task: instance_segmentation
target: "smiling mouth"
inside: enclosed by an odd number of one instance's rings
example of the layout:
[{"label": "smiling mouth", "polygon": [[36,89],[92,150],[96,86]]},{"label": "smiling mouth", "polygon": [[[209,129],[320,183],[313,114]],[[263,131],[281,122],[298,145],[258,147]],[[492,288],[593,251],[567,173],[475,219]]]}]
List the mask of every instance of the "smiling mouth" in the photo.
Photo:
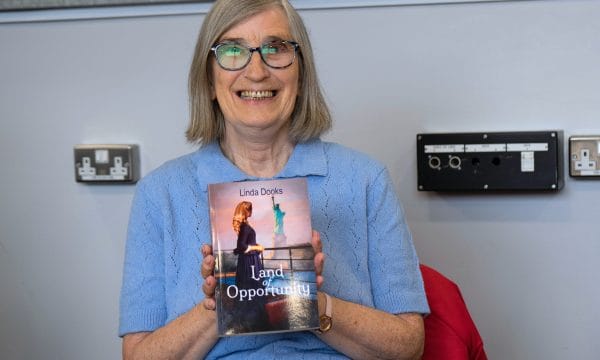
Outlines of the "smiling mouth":
[{"label": "smiling mouth", "polygon": [[257,100],[268,99],[273,97],[276,95],[276,91],[266,90],[264,91],[242,91],[238,92],[238,97],[239,95],[242,99],[253,100]]}]

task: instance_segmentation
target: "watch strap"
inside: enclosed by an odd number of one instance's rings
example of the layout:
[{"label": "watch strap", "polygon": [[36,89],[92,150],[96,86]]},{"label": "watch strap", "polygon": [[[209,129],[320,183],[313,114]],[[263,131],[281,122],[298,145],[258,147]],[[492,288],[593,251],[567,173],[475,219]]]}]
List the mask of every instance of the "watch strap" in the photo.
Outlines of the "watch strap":
[{"label": "watch strap", "polygon": [[325,315],[331,318],[332,314],[332,301],[331,296],[325,293],[326,303]]}]

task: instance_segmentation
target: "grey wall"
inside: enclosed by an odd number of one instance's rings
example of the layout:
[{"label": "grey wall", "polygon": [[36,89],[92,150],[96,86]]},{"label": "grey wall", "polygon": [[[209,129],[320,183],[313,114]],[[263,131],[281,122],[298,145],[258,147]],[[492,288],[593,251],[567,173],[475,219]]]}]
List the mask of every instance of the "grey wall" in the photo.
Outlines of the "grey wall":
[{"label": "grey wall", "polygon": [[[469,195],[422,193],[416,191],[415,134],[419,132],[500,131],[563,129],[566,134],[600,134],[600,1],[560,0],[302,11],[314,41],[321,79],[337,123],[328,138],[362,150],[386,163],[394,175],[422,261],[437,268],[458,282],[492,359],[596,359],[600,353],[600,290],[596,276],[600,267],[600,236],[598,230],[600,182],[567,180],[564,190],[555,194]],[[201,15],[11,24],[0,24],[0,190],[0,358],[5,359],[119,359],[121,342],[116,336],[119,292],[125,231],[133,186],[86,186],[73,182],[72,146],[79,143],[128,142],[141,144],[143,174],[168,159],[192,150],[182,137],[187,122],[186,74]]]}]

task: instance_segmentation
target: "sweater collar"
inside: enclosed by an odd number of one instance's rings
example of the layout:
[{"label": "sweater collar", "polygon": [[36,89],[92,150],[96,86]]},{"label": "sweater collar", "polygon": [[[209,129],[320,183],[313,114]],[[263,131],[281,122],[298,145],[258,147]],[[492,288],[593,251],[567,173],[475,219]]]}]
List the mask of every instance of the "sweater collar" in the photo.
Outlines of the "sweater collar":
[{"label": "sweater collar", "polygon": [[[199,180],[207,185],[213,183],[244,181],[257,180],[269,180],[248,175],[243,172],[237,167],[227,158],[226,158],[217,142],[212,142],[199,149],[194,156]],[[318,139],[297,144],[282,171],[272,179],[276,179],[309,176],[327,176],[327,164],[325,154],[324,143]],[[206,190],[205,186],[202,187]]]}]

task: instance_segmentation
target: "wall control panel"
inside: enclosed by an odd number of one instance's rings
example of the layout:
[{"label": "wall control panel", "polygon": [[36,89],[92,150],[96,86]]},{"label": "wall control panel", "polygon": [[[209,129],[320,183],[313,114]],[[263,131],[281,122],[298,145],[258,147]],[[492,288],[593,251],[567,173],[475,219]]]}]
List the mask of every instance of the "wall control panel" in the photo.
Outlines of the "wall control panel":
[{"label": "wall control panel", "polygon": [[562,131],[530,131],[526,132],[453,133],[425,133],[417,135],[418,191],[483,191],[506,190],[559,190],[563,187],[562,160]]},{"label": "wall control panel", "polygon": [[85,145],[76,145],[74,148],[75,178],[77,182],[100,183],[135,183],[139,178],[139,149],[137,145],[129,144],[87,144]]},{"label": "wall control panel", "polygon": [[569,149],[570,159],[569,174],[573,177],[600,177],[600,135],[595,135],[593,136],[571,136],[569,139]]}]

